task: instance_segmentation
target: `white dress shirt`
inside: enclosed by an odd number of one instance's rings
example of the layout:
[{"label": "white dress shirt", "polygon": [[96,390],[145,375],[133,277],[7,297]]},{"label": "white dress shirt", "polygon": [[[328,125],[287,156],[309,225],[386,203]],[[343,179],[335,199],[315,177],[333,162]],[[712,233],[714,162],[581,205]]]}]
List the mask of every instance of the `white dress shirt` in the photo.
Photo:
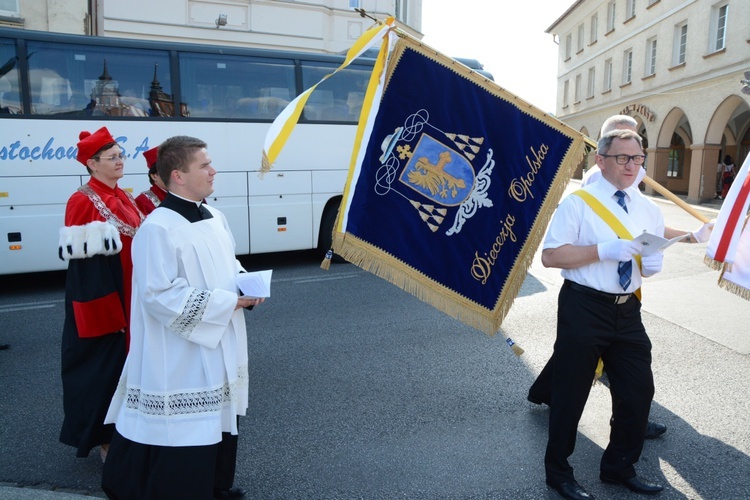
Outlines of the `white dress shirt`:
[{"label": "white dress shirt", "polygon": [[[577,246],[587,246],[619,238],[614,231],[581,197],[571,194],[564,199],[557,209],[550,224],[542,248],[557,248],[566,244]],[[582,188],[597,198],[621,221],[634,238],[645,232],[664,237],[664,222],[662,214],[656,204],[639,192],[635,183],[624,191],[628,212],[618,205],[614,194],[618,189],[602,177],[597,181]],[[575,269],[562,269],[561,274],[565,278],[585,286],[613,294],[631,293],[641,287],[642,279],[634,259],[631,285],[624,291],[619,283],[618,262],[613,260],[598,261]]]}]

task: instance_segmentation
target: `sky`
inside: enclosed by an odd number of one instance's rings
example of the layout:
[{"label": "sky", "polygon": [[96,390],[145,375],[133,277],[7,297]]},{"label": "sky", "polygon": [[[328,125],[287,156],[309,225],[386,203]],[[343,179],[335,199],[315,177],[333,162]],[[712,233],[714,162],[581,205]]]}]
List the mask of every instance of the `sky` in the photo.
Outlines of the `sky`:
[{"label": "sky", "polygon": [[544,32],[575,2],[571,0],[460,0],[422,0],[422,41],[439,52],[449,56],[477,59],[494,76],[495,82],[507,90],[547,113],[554,113],[556,109],[556,98],[558,46],[553,40],[552,35]]}]

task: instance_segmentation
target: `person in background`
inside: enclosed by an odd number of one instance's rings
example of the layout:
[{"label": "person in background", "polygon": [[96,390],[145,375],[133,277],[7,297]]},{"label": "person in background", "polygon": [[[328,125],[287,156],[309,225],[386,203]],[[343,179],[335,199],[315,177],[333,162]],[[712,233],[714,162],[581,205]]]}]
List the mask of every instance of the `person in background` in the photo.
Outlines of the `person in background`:
[{"label": "person in background", "polygon": [[240,296],[235,278],[244,270],[235,257],[235,242],[224,215],[201,201],[212,193],[215,171],[203,140],[185,136],[169,138],[159,146],[158,172],[168,189],[167,197],[146,219],[133,242],[134,272],[131,346],[120,381],[105,420],[117,426],[102,477],[102,489],[110,498],[132,499],[193,498],[242,498],[246,492],[232,486],[235,473],[239,416],[244,415],[248,404],[248,352],[244,309],[259,304],[265,300]]},{"label": "person in background", "polygon": [[727,195],[736,175],[735,168],[732,157],[729,155],[725,155],[722,163],[719,164],[717,170],[721,185],[721,193],[718,197],[719,200],[723,200]]},{"label": "person in background", "polygon": [[655,202],[639,194],[635,182],[638,170],[645,160],[640,136],[631,130],[615,130],[602,136],[598,143],[596,160],[603,176],[599,180],[565,198],[555,212],[543,244],[542,265],[561,269],[565,280],[559,294],[550,409],[548,442],[544,460],[547,484],[566,498],[577,499],[592,498],[576,480],[568,459],[574,451],[578,425],[592,385],[591,380],[599,359],[604,361],[613,398],[613,413],[609,443],[600,461],[600,478],[603,482],[622,485],[637,493],[655,494],[663,490],[663,486],[638,478],[634,466],[641,454],[654,387],[651,366],[651,343],[641,320],[641,305],[638,295],[643,279],[660,272],[664,255],[658,251],[640,258],[641,246],[617,230],[609,219],[613,216],[631,236],[645,232],[662,236],[664,231],[663,217]]},{"label": "person in background", "polygon": [[167,194],[166,187],[158,174],[156,166],[158,151],[158,146],[145,151],[143,154],[147,164],[149,181],[151,185],[150,189],[143,192],[138,195],[135,200],[139,208],[144,215],[148,215],[163,201]]},{"label": "person in background", "polygon": [[77,160],[87,168],[91,178],[68,199],[64,224],[60,231],[59,257],[68,262],[65,289],[65,316],[61,346],[61,366],[64,418],[59,440],[77,449],[77,457],[86,457],[92,448],[100,446],[101,459],[105,461],[114,426],[104,424],[104,418],[124,363],[127,351],[132,268],[131,249],[132,240],[143,219],[132,196],[117,186],[118,180],[122,178],[125,158],[121,149],[105,126],[92,133],[83,130],[79,136]]}]

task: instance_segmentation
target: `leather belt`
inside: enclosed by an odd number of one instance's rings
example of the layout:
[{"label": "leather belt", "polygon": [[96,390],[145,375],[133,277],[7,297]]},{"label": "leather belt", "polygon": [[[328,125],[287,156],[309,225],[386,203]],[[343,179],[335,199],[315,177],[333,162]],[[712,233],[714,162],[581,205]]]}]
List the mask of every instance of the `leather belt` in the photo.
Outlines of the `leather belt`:
[{"label": "leather belt", "polygon": [[626,294],[614,294],[601,291],[585,286],[569,280],[565,280],[565,284],[571,289],[590,295],[605,299],[612,304],[621,305],[627,302],[633,295],[632,293]]}]

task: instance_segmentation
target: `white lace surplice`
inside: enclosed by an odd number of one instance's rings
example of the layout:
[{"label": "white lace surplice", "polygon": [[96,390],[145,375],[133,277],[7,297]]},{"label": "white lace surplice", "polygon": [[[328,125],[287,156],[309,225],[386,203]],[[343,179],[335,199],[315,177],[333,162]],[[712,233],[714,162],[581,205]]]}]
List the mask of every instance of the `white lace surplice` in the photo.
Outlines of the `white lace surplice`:
[{"label": "white lace surplice", "polygon": [[238,294],[235,278],[242,268],[234,255],[234,241],[222,213],[209,207],[215,217],[192,224],[172,210],[156,210],[138,230],[133,243],[134,274],[130,350],[122,376],[105,421],[109,423],[116,422],[118,432],[132,441],[161,446],[192,446],[213,444],[221,441],[221,432],[237,433],[236,416],[244,414],[248,404],[247,343],[243,309],[235,310]]}]

